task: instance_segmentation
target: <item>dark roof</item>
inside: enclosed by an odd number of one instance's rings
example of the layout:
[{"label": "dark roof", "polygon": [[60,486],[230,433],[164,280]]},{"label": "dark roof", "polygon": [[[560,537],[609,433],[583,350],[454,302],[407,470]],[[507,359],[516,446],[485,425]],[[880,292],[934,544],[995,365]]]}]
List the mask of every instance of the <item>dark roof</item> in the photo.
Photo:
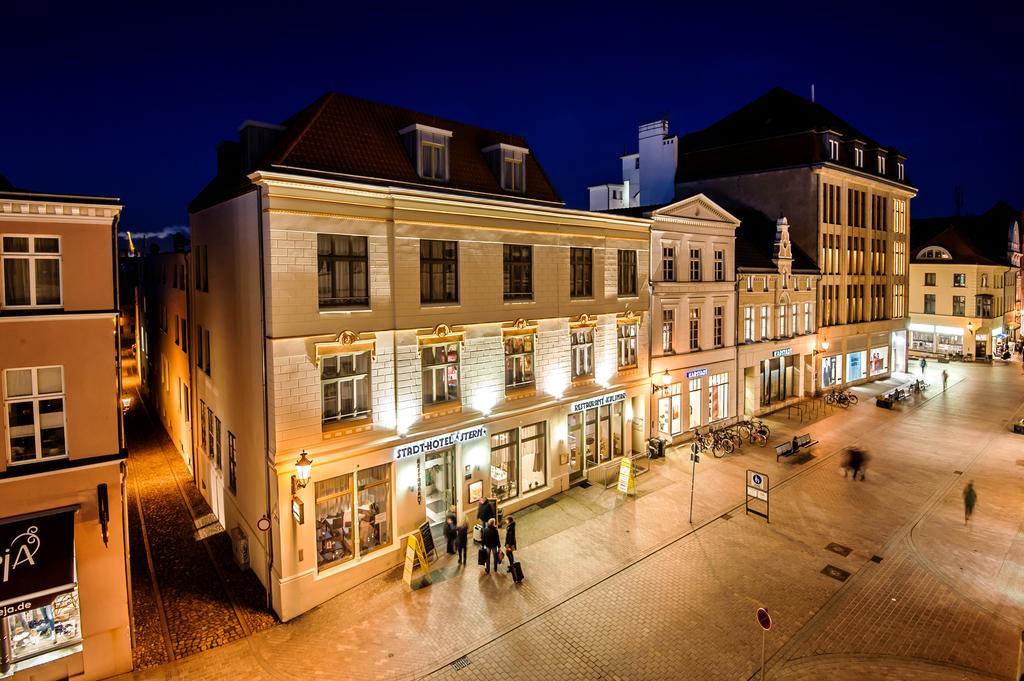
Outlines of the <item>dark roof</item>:
[{"label": "dark roof", "polygon": [[[766,270],[777,271],[777,266],[773,261],[776,221],[763,213],[749,206],[717,192],[705,190],[690,189],[682,192],[674,203],[702,194],[725,210],[741,222],[736,232],[736,268],[741,269]],[[820,270],[814,261],[791,240],[793,260],[792,268],[795,273],[819,274]],[[670,204],[648,205],[602,211],[609,214],[642,217]]]},{"label": "dark roof", "polygon": [[[872,152],[865,153],[864,167],[854,168],[852,147],[855,141],[863,143],[864,147],[891,158],[882,177],[909,186],[909,182],[897,180],[896,161],[901,157],[895,148],[885,147],[821,105],[777,87],[702,130],[685,135],[680,142],[681,161],[677,171],[677,181],[682,182],[741,173],[827,162],[837,163],[871,175],[879,176]],[[826,158],[823,135],[827,130],[838,134],[842,143],[839,162]]]},{"label": "dark roof", "polygon": [[[247,172],[266,170],[347,177],[373,183],[410,185],[460,193],[484,194],[517,200],[564,204],[532,151],[526,157],[526,192],[518,193],[504,190],[481,149],[501,143],[530,149],[527,141],[521,137],[337,93],[327,93],[283,123],[283,130],[276,142]],[[414,124],[439,128],[452,132],[449,166],[450,181],[436,182],[420,178],[398,131]],[[193,200],[190,210],[194,212],[246,190],[249,182],[240,171],[233,176],[216,178]]]},{"label": "dark roof", "polygon": [[0,198],[11,200],[38,201],[52,201],[99,205],[121,205],[121,201],[117,198],[68,194],[38,192],[14,186],[4,175],[0,174]]},{"label": "dark roof", "polygon": [[[943,263],[1011,266],[1008,254],[1009,230],[1015,222],[1020,226],[1024,225],[1024,213],[1003,202],[999,202],[983,214],[976,216],[961,216],[915,219],[911,223],[911,260],[916,263]],[[952,260],[918,259],[917,254],[923,249],[930,246],[939,246],[950,252]]]}]

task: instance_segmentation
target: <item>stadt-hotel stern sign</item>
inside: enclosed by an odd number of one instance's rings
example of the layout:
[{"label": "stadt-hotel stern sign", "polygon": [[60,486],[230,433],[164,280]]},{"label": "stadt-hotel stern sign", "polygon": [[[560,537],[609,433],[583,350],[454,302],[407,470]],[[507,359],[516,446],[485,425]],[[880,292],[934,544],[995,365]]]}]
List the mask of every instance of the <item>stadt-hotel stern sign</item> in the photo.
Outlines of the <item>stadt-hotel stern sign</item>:
[{"label": "stadt-hotel stern sign", "polygon": [[0,617],[48,605],[59,595],[75,588],[74,543],[74,516],[79,507],[75,505],[0,520]]}]

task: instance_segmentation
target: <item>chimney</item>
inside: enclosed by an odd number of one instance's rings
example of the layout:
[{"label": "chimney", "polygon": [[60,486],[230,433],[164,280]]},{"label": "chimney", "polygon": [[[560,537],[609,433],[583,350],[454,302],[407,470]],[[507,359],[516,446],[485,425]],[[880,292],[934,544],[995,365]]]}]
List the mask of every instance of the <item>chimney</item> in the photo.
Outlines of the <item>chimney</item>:
[{"label": "chimney", "polygon": [[217,176],[223,178],[235,178],[241,176],[240,146],[238,142],[230,141],[222,141],[217,146]]},{"label": "chimney", "polygon": [[266,154],[274,145],[284,130],[283,126],[257,121],[247,120],[238,128],[240,149],[240,173],[247,174],[253,171]]},{"label": "chimney", "polygon": [[639,125],[639,132],[638,137],[640,141],[651,137],[663,137],[668,134],[669,122],[663,119],[650,123]]}]

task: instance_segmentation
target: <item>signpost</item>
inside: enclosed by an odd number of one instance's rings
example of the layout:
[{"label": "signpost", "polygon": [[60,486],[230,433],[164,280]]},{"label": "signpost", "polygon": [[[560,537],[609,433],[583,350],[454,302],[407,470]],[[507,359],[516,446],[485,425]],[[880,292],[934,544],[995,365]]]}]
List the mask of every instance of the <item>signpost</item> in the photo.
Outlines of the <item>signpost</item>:
[{"label": "signpost", "polygon": [[[751,513],[763,517],[770,523],[769,478],[766,474],[747,469],[746,476],[745,513]],[[763,511],[756,507],[751,507],[750,503],[752,499],[760,502],[764,502],[765,506]]]},{"label": "signpost", "polygon": [[694,491],[695,469],[696,464],[700,462],[700,447],[695,441],[691,445],[691,452],[690,456],[692,464],[691,479],[691,488],[689,514],[689,521],[692,525],[693,520],[692,515]]},{"label": "signpost", "polygon": [[621,461],[620,466],[618,485],[618,491],[624,494],[629,495],[635,494],[635,473],[632,458],[628,456],[624,456]]},{"label": "signpost", "polygon": [[772,627],[772,620],[767,610],[763,607],[757,609],[756,616],[757,621],[762,629],[762,644],[761,667],[761,681],[764,681],[765,677],[764,667],[765,653],[765,644],[766,632]]}]

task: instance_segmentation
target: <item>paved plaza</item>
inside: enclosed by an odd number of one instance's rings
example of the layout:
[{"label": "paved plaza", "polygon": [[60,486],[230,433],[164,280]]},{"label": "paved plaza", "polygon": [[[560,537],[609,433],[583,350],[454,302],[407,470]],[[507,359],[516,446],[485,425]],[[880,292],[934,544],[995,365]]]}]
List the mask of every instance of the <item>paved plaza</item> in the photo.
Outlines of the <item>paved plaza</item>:
[{"label": "paved plaza", "polygon": [[[759,605],[770,610],[775,624],[765,639],[768,679],[1012,679],[1017,666],[1019,634],[1024,617],[1024,543],[1021,532],[1024,464],[1024,436],[1012,434],[1009,423],[1024,412],[1024,377],[1017,363],[989,365],[954,364],[929,366],[930,391],[890,411],[876,408],[870,396],[899,383],[898,379],[856,389],[862,399],[851,409],[826,411],[808,422],[782,412],[771,419],[771,445],[804,431],[820,442],[809,459],[776,462],[772,448],[750,447],[723,459],[704,456],[695,473],[694,524],[688,522],[691,465],[685,448],[678,448],[640,477],[635,500],[597,486],[563,492],[552,505],[519,513],[519,554],[528,579],[517,587],[506,574],[484,576],[475,565],[462,569],[443,558],[435,567],[435,584],[408,594],[398,569],[379,576],[288,623],[271,626],[256,611],[235,620],[257,623],[242,633],[216,623],[225,609],[216,610],[209,628],[226,640],[121,679],[495,679],[753,679],[760,673],[762,634],[753,616]],[[748,467],[771,476],[771,522],[743,512],[743,480]],[[845,479],[839,467],[842,448],[856,443],[872,454],[865,482]],[[204,628],[202,612],[173,611],[165,605],[167,628]],[[980,496],[974,519],[965,527],[961,490],[972,479]],[[187,576],[205,601],[201,583],[216,579],[199,568]],[[941,392],[941,368],[952,375],[947,391]],[[158,608],[152,601],[136,597],[136,608]],[[140,433],[128,430],[133,458]],[[133,476],[144,469],[133,461]]]}]

